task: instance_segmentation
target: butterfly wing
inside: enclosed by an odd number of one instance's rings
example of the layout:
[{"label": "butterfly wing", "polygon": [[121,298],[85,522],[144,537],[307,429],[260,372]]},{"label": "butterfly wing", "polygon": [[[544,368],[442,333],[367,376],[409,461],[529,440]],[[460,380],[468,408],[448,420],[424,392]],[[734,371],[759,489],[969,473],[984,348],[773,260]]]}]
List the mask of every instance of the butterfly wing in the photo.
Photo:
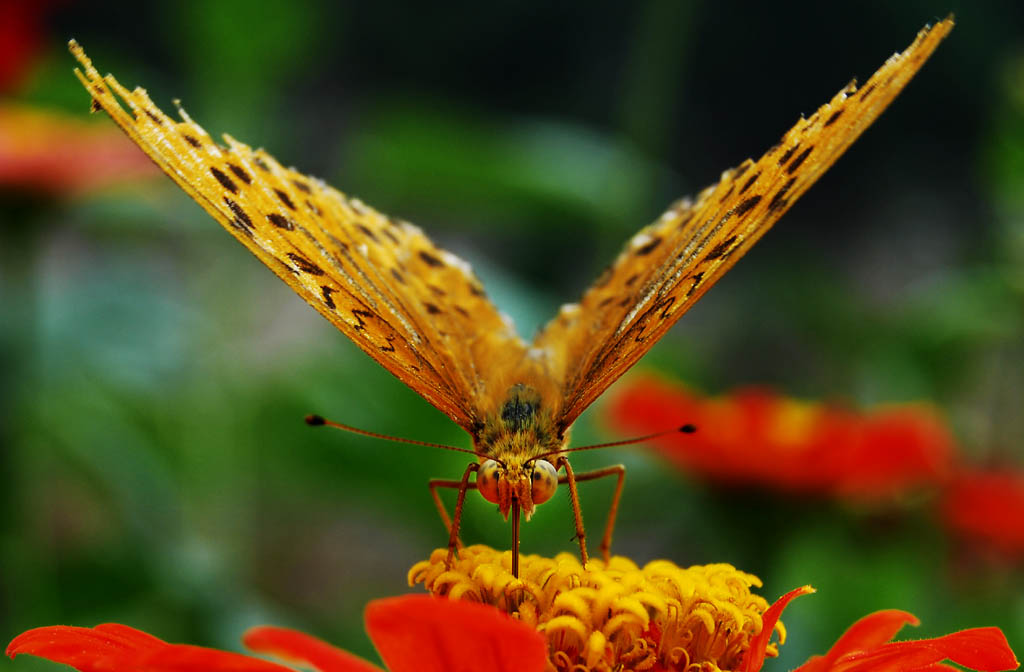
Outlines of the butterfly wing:
[{"label": "butterfly wing", "polygon": [[[376,361],[471,433],[478,427],[483,370],[498,351],[513,359],[522,357],[527,345],[515,334],[510,322],[495,309],[466,262],[434,245],[417,227],[384,215],[317,180],[280,165],[273,157],[226,136],[222,147],[181,110],[182,121],[174,121],[155,106],[143,89],[127,90],[111,76],[101,77],[77,43],[69,45],[85,72],[75,71],[92,96],[94,109],[103,109],[173,180],[289,286]],[[128,105],[126,111],[114,94]]]},{"label": "butterfly wing", "polygon": [[551,372],[563,382],[562,405],[555,413],[561,430],[567,428],[600,394],[639,359],[733,265],[835,161],[878,116],[910,80],[953,26],[951,18],[921,31],[908,49],[891,57],[859,90],[852,82],[813,115],[798,122],[778,143],[756,162],[749,160],[723,174],[720,182],[702,191],[694,202],[683,200],[671,207],[660,219],[634,236],[609,269],[588,289],[579,304],[568,304],[536,337],[534,345],[546,354]]}]

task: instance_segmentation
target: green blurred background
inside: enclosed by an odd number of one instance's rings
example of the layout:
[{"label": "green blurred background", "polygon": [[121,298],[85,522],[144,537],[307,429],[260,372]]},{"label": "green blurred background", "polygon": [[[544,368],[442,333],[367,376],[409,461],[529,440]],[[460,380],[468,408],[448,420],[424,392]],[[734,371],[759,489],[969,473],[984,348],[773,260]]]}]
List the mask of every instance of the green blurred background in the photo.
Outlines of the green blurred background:
[{"label": "green blurred background", "polygon": [[[43,19],[44,43],[28,79],[6,99],[87,115],[88,98],[74,77],[65,41],[76,37],[103,72],[145,87],[166,111],[175,97],[213,134],[227,132],[427,230],[439,243],[470,260],[495,300],[527,335],[586,287],[633,231],[657,217],[668,203],[716,181],[720,171],[768,148],[802,113],[810,114],[853,76],[865,79],[925,24],[956,11],[958,26],[897,102],[779,224],[641,363],[711,393],[760,382],[791,395],[864,404],[925,399],[940,404],[970,460],[1024,464],[1024,7],[1015,2],[791,3],[683,2],[423,3],[220,0],[171,3],[55,3]],[[0,640],[39,624],[123,622],[169,639],[236,649],[241,630],[256,623],[290,624],[372,657],[360,618],[368,599],[407,592],[406,569],[446,541],[426,488],[426,478],[460,476],[466,456],[307,428],[301,418],[311,412],[395,435],[467,445],[467,436],[337,333],[165,178],[71,198],[0,187],[0,470]],[[940,531],[925,493],[886,510],[711,487],[686,478],[638,447],[577,455],[577,470],[622,460],[630,467],[614,550],[642,562],[663,556],[681,564],[727,561],[762,577],[768,600],[806,582],[820,590],[786,610],[790,640],[769,670],[789,669],[828,646],[857,617],[880,608],[905,608],[923,619],[913,638],[979,625],[1001,625],[1019,656],[1024,650],[1024,582],[1020,565],[986,563]],[[573,550],[571,516],[561,495],[524,527],[523,552]],[[463,539],[507,547],[510,531],[490,505],[471,497]],[[584,514],[594,535],[610,499],[611,483],[583,485]],[[576,444],[614,439],[598,402],[576,425]],[[22,657],[14,670],[50,669],[50,665]]]}]

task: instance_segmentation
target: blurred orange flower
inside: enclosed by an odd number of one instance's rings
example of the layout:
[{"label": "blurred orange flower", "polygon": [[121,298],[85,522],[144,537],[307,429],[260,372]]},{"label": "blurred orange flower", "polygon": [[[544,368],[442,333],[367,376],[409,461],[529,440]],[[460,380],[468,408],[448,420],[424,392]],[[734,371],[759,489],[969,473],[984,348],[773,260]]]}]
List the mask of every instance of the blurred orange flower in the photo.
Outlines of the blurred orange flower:
[{"label": "blurred orange flower", "polygon": [[646,377],[636,379],[620,390],[611,403],[610,421],[624,433],[651,433],[686,422],[698,426],[695,434],[675,434],[653,441],[660,453],[685,470],[724,483],[758,485],[792,492],[822,494],[863,499],[891,498],[909,489],[944,481],[950,472],[954,453],[953,437],[935,410],[923,404],[886,406],[863,414],[833,405],[799,401],[779,396],[765,389],[747,388],[719,398],[703,398],[676,383]]},{"label": "blurred orange flower", "polygon": [[1024,558],[1024,473],[1008,469],[996,470],[974,470],[966,469],[956,474],[944,492],[940,506],[941,517],[946,527],[954,533],[1010,558]]},{"label": "blurred orange flower", "polygon": [[155,165],[116,128],[108,124],[93,124],[71,115],[8,103],[0,103],[0,188],[13,188],[58,195],[72,195],[127,180],[154,177],[159,173]]}]

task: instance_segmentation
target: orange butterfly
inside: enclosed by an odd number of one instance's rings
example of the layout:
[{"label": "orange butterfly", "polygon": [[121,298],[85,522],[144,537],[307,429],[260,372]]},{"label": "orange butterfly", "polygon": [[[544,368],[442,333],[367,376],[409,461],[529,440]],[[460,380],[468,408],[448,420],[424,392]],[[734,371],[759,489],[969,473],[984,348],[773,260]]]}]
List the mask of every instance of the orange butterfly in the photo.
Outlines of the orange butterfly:
[{"label": "orange butterfly", "polygon": [[[568,483],[582,560],[588,560],[576,482],[614,474],[619,479],[600,551],[607,557],[625,469],[620,465],[585,474],[574,474],[566,454],[570,427],[581,412],[642,356],[694,304],[833,163],[892,101],[953,27],[951,18],[921,31],[909,49],[893,56],[859,89],[852,82],[809,118],[799,120],[767,154],[723,173],[720,183],[702,191],[694,201],[683,199],[629,241],[619,256],[576,304],[569,304],[528,343],[488,299],[466,262],[434,245],[416,226],[384,215],[317,180],[282,166],[273,157],[225,135],[220,146],[181,109],[179,122],[159,111],[143,89],[126,90],[112,76],[102,77],[74,40],[69,47],[86,72],[75,71],[92,96],[94,110],[103,109],[172,179],[294,290],[370,356],[471,434],[475,457],[459,481],[430,481],[431,492],[449,532],[449,560],[458,543],[458,528],[466,490],[475,488],[513,522],[513,571],[518,567],[519,511],[529,518],[537,505],[551,498],[558,482]],[[454,521],[449,520],[436,488],[459,488]],[[327,422],[311,415],[312,425]]]}]

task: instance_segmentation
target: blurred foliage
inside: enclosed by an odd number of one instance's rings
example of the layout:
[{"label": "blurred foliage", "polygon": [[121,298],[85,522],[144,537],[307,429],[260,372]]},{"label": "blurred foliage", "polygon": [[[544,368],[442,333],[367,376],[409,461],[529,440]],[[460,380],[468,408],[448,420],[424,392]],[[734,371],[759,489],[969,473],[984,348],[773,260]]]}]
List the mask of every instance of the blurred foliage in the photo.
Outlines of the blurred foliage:
[{"label": "blurred foliage", "polygon": [[[471,260],[498,303],[527,335],[596,276],[626,238],[676,198],[715,181],[720,171],[766,149],[802,113],[810,113],[855,75],[865,78],[927,22],[956,11],[958,26],[907,90],[853,149],[642,363],[713,393],[758,382],[807,398],[841,398],[859,404],[928,398],[945,409],[965,453],[976,461],[1024,464],[1024,11],[1017,3],[674,3],[375,3],[192,1],[178,3],[59,3],[49,8],[42,52],[12,101],[88,113],[65,43],[74,36],[102,70],[146,87],[165,110],[175,97],[212,133],[226,131],[389,212],[417,222],[442,244]],[[120,621],[172,640],[236,648],[240,631],[257,622],[293,625],[370,656],[360,612],[369,598],[406,592],[405,570],[446,540],[426,490],[426,478],[461,475],[463,456],[305,428],[309,411],[394,435],[466,445],[463,433],[356,349],[242,249],[168,180],[158,179],[71,199],[0,190],[0,469],[0,637],[42,624]],[[577,470],[621,460],[630,468],[614,549],[639,561],[730,562],[763,578],[768,600],[806,582],[820,589],[785,612],[790,636],[777,670],[824,650],[853,619],[880,607],[908,609],[923,620],[915,638],[978,625],[1000,625],[1018,654],[1024,649],[1024,582],[1021,566],[990,564],[939,533],[920,497],[883,511],[750,492],[720,491],[677,475],[639,448],[578,455]],[[561,495],[524,527],[524,552],[551,553],[573,547],[566,498]],[[509,529],[485,502],[469,499],[463,538],[507,547]],[[610,502],[611,484],[586,484],[582,493],[585,516],[594,530]],[[574,443],[610,440],[599,404],[577,424]],[[19,658],[16,669],[49,669]]]}]

